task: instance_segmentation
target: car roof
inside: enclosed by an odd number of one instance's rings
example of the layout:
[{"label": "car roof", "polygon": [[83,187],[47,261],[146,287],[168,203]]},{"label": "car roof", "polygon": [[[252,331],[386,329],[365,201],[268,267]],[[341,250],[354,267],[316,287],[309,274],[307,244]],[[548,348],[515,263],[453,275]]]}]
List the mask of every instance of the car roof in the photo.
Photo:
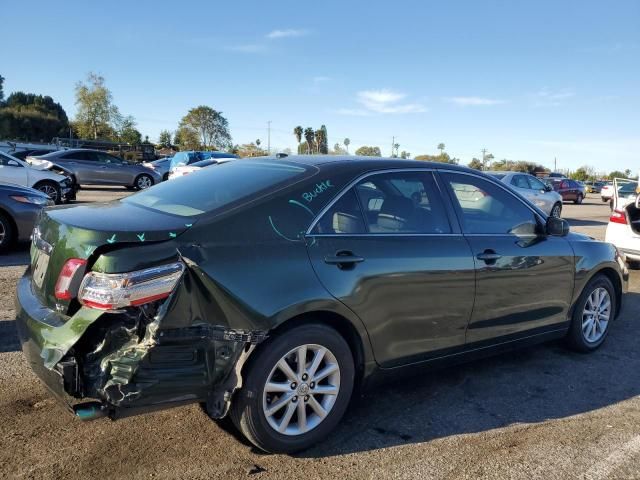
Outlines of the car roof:
[{"label": "car roof", "polygon": [[377,157],[346,155],[290,155],[285,157],[279,158],[275,156],[253,157],[250,159],[255,160],[263,159],[278,162],[292,162],[312,166],[334,165],[339,164],[362,167],[364,169],[409,169],[414,168],[437,169],[458,170],[478,173],[478,171],[467,167],[454,164],[395,158],[385,157]]}]

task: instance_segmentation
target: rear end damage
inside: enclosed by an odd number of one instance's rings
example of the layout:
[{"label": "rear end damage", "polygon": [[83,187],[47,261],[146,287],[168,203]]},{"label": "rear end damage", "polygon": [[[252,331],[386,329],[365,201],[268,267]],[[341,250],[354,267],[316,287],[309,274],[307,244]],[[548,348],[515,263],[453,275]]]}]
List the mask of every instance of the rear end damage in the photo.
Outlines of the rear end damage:
[{"label": "rear end damage", "polygon": [[[227,414],[233,392],[241,386],[241,368],[257,344],[266,338],[265,332],[244,327],[238,308],[217,293],[214,283],[185,252],[197,250],[197,246],[182,247],[173,240],[143,245],[101,243],[74,263],[66,251],[64,260],[56,257],[55,246],[51,248],[49,268],[43,275],[49,278],[49,288],[34,279],[33,272],[37,265],[30,267],[18,285],[16,318],[23,349],[34,371],[56,396],[82,420],[108,416],[113,419],[189,403],[204,402],[211,417],[220,418]],[[83,244],[74,254],[82,257]],[[56,274],[55,288],[50,286]],[[34,264],[39,256],[36,251]]]}]

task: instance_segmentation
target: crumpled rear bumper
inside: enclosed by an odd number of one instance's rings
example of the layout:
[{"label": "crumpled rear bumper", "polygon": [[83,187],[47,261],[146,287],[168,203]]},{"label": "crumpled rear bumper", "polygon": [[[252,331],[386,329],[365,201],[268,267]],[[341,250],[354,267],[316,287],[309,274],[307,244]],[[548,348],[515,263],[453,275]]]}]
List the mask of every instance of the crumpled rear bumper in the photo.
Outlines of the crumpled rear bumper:
[{"label": "crumpled rear bumper", "polygon": [[248,355],[252,345],[261,341],[262,337],[207,324],[164,329],[159,318],[166,314],[166,309],[149,319],[140,308],[118,314],[94,311],[80,312],[84,318],[65,317],[41,304],[31,288],[31,276],[28,270],[18,284],[16,306],[16,323],[23,351],[33,370],[45,385],[69,408],[80,399],[97,401],[110,417],[117,418],[188,403],[203,402],[216,406],[213,410],[225,416],[228,406],[228,399],[239,385],[237,363]]}]

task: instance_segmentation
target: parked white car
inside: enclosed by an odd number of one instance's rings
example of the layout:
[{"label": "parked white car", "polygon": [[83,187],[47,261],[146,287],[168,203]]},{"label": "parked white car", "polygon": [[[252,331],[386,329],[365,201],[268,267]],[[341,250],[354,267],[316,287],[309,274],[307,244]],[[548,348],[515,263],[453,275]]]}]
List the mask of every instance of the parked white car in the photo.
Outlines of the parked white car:
[{"label": "parked white car", "polygon": [[557,192],[537,178],[529,174],[518,172],[490,171],[485,173],[490,175],[506,184],[526,198],[532,203],[550,216],[560,217],[562,209],[562,196]]},{"label": "parked white car", "polygon": [[176,167],[169,172],[168,179],[170,180],[184,176],[199,170],[206,167],[223,163],[234,159],[230,158],[221,158],[215,159],[213,158],[193,163],[189,165],[180,165]]},{"label": "parked white car", "polygon": [[607,202],[610,201],[613,196],[614,192],[614,188],[613,184],[608,183],[601,188],[601,193],[600,191],[601,198],[603,202]]},{"label": "parked white car", "polygon": [[46,194],[57,204],[61,203],[63,199],[68,198],[73,191],[73,185],[71,179],[65,176],[53,172],[47,169],[51,166],[44,164],[36,168],[23,161],[8,154],[0,151],[0,182],[18,185],[33,188]]},{"label": "parked white car", "polygon": [[621,252],[625,254],[628,260],[640,264],[640,197],[638,190],[640,186],[637,182],[622,181],[620,182],[616,179],[613,186],[612,211],[606,231],[605,237],[605,241],[614,244]]}]

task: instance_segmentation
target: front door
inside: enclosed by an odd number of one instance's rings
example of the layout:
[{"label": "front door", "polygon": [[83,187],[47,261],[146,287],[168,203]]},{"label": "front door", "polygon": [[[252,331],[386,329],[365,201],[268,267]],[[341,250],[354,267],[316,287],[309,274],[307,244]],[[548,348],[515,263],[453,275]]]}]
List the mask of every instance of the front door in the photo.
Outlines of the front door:
[{"label": "front door", "polygon": [[464,345],[465,335],[473,304],[475,287],[474,264],[469,245],[463,236],[451,225],[431,171],[380,173],[369,176],[341,196],[318,221],[307,238],[308,249],[313,268],[326,289],[358,315],[368,330],[377,362],[385,368],[420,361],[461,349]]},{"label": "front door", "polygon": [[10,156],[6,156],[0,152],[0,182],[9,183],[29,187],[29,183],[27,167],[25,167],[15,159],[11,158]]},{"label": "front door", "polygon": [[472,247],[476,271],[476,299],[467,334],[468,348],[479,342],[493,342],[501,337],[506,340],[560,328],[566,324],[574,285],[574,262],[572,248],[564,237],[547,236],[543,230],[543,220],[526,204],[502,186],[476,175],[444,172],[439,174],[449,192],[460,219],[462,231]]}]

